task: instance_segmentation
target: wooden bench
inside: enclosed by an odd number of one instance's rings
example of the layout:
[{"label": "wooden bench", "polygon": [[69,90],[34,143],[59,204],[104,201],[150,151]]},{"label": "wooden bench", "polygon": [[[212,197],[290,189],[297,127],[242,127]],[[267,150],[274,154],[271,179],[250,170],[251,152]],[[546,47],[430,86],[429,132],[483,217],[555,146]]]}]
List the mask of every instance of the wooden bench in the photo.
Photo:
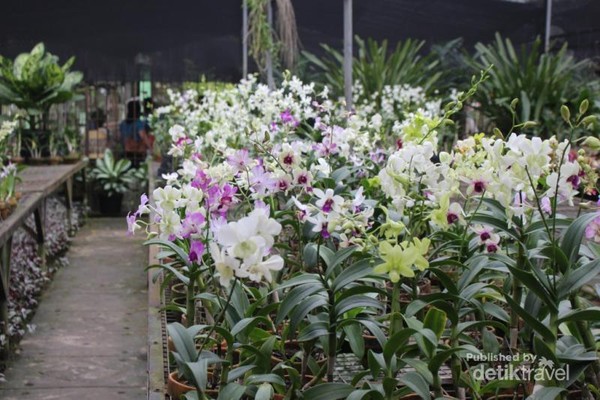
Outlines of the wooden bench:
[{"label": "wooden bench", "polygon": [[[62,187],[65,194],[65,205],[67,209],[67,221],[69,234],[73,234],[72,217],[72,211],[73,179],[76,174],[84,170],[87,162],[81,161],[75,164],[54,166],[29,166],[19,174],[20,181],[17,185],[17,191],[22,193],[22,197],[13,213],[5,220],[0,221],[0,322],[3,322],[3,328],[0,333],[5,335],[7,342],[2,353],[0,353],[0,359],[5,359],[8,354],[9,345],[7,332],[8,328],[8,308],[10,273],[10,262],[12,246],[12,238],[15,231],[21,227],[36,240],[38,247],[38,254],[42,261],[42,268],[44,268],[46,259],[44,226],[46,198]],[[34,217],[35,229],[24,223],[32,213]]]}]

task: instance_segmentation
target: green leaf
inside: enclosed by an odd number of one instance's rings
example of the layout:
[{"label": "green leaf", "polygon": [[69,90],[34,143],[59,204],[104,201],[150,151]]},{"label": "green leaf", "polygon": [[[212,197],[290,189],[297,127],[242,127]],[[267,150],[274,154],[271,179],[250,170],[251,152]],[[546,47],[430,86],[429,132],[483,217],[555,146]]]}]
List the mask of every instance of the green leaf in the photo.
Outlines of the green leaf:
[{"label": "green leaf", "polygon": [[189,333],[185,327],[179,323],[175,322],[167,325],[169,336],[172,340],[175,348],[184,361],[197,361],[198,356],[193,337]]},{"label": "green leaf", "polygon": [[596,277],[600,271],[600,259],[597,259],[577,268],[568,269],[566,274],[561,277],[558,283],[557,293],[559,299],[565,298],[572,293],[576,292],[578,290],[584,285]]},{"label": "green leaf", "polygon": [[284,282],[278,286],[275,290],[280,290],[291,287],[297,286],[303,284],[312,283],[323,286],[320,280],[319,276],[315,274],[309,274],[303,273],[288,280],[288,281]]},{"label": "green leaf", "polygon": [[231,382],[221,388],[218,396],[217,400],[240,400],[245,393],[246,387],[235,382]]},{"label": "green leaf", "polygon": [[290,327],[293,331],[297,325],[305,318],[308,313],[317,308],[328,305],[327,298],[321,295],[312,295],[307,298],[303,301],[299,303],[297,307],[294,308],[290,314]]},{"label": "green leaf", "polygon": [[530,314],[526,311],[518,304],[507,294],[505,298],[508,304],[524,321],[526,325],[528,325],[535,331],[542,336],[543,339],[549,341],[555,341],[556,339],[550,330],[540,321],[534,316]]},{"label": "green leaf", "polygon": [[348,400],[363,400],[361,399],[367,398],[371,400],[384,400],[384,396],[378,391],[374,389],[358,389],[360,390],[355,390],[345,399]]},{"label": "green leaf", "polygon": [[243,377],[246,373],[250,371],[256,367],[256,365],[252,364],[250,365],[244,365],[233,369],[229,372],[228,377],[228,382],[232,383],[237,380]]},{"label": "green leaf", "polygon": [[259,387],[254,398],[256,399],[254,400],[270,400],[272,396],[273,392],[273,389],[271,385],[267,383],[266,383],[259,385]]},{"label": "green leaf", "polygon": [[564,315],[560,315],[558,319],[558,323],[561,323],[575,321],[600,321],[600,307],[591,307],[591,308],[580,310],[575,310]]},{"label": "green leaf", "polygon": [[365,345],[364,340],[362,335],[363,331],[362,327],[359,323],[354,323],[349,325],[344,326],[343,329],[345,333],[353,353],[360,359],[362,359],[364,355],[365,351]]},{"label": "green leaf", "polygon": [[265,322],[269,322],[268,318],[261,316],[254,317],[244,318],[236,323],[231,330],[231,335],[233,338],[250,327],[251,328],[258,323],[262,321]]},{"label": "green leaf", "polygon": [[199,391],[205,391],[208,379],[207,372],[207,360],[203,359],[199,360],[194,362],[187,362],[183,365],[186,372],[185,375],[188,380],[190,380]]},{"label": "green leaf", "polygon": [[557,387],[542,387],[533,394],[528,396],[526,400],[544,400],[555,399],[562,393],[566,391],[565,389]]},{"label": "green leaf", "polygon": [[300,331],[298,338],[298,341],[301,342],[313,340],[317,338],[326,336],[329,334],[328,327],[328,323],[321,321],[319,322],[314,322],[310,324]]},{"label": "green leaf", "polygon": [[280,324],[297,305],[304,299],[316,293],[324,290],[323,285],[319,282],[318,284],[314,283],[303,284],[296,287],[286,294],[285,297],[281,303],[277,314],[276,323]]},{"label": "green leaf", "polygon": [[304,248],[303,253],[303,258],[305,265],[309,268],[315,268],[317,265],[317,245],[314,243],[307,243]]},{"label": "green leaf", "polygon": [[355,390],[351,385],[340,383],[324,383],[319,385],[312,387],[308,389],[304,392],[304,398],[312,400],[332,400],[345,399]]},{"label": "green leaf", "polygon": [[353,264],[349,267],[343,270],[333,281],[332,288],[335,292],[339,291],[347,285],[353,282],[355,282],[373,273],[373,268],[369,266],[371,260],[365,259],[357,262]]},{"label": "green leaf", "polygon": [[343,248],[335,253],[334,257],[332,261],[331,265],[326,272],[326,277],[329,278],[332,272],[347,259],[354,254],[357,249],[354,245],[351,247]]},{"label": "green leaf", "polygon": [[419,332],[414,329],[409,328],[405,328],[396,333],[387,340],[383,349],[383,354],[386,365],[389,365],[390,361],[396,352],[405,347],[410,337]]},{"label": "green leaf", "polygon": [[246,378],[245,383],[250,384],[255,384],[270,383],[285,386],[285,382],[284,382],[283,378],[276,374],[270,373],[272,374],[258,374],[252,375]]},{"label": "green leaf", "polygon": [[357,295],[346,298],[340,302],[335,306],[335,314],[338,319],[345,313],[351,310],[358,308],[384,309],[384,306],[380,300],[372,298],[367,296],[361,295]]},{"label": "green leaf", "polygon": [[536,294],[554,313],[558,311],[557,305],[557,301],[555,297],[552,293],[549,293],[544,283],[537,279],[537,278],[532,272],[526,271],[520,268],[516,268],[511,266],[508,266],[509,269],[514,276],[520,281],[530,290]]},{"label": "green leaf", "polygon": [[425,380],[422,376],[415,372],[410,371],[398,377],[398,380],[403,383],[412,390],[419,396],[423,399],[427,400],[431,399],[431,395],[429,390],[429,386]]},{"label": "green leaf", "polygon": [[577,260],[582,240],[584,236],[586,227],[591,223],[591,221],[600,216],[600,213],[592,213],[590,214],[585,214],[576,219],[569,227],[564,234],[561,244],[561,248],[571,263],[575,263]]},{"label": "green leaf", "polygon": [[164,248],[168,248],[176,253],[179,260],[189,267],[191,266],[189,259],[188,254],[183,251],[179,246],[173,242],[165,240],[157,239],[152,239],[143,243],[147,246],[150,245],[158,245]]},{"label": "green leaf", "polygon": [[439,341],[443,333],[446,326],[447,317],[446,313],[432,306],[427,313],[424,320],[423,327],[429,329],[434,332]]}]

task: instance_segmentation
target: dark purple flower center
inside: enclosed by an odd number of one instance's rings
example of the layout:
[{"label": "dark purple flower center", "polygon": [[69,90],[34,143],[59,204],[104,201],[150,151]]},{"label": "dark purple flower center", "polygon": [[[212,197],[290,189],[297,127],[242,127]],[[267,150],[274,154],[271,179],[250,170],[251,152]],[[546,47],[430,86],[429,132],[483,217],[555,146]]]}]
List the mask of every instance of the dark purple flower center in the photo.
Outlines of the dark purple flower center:
[{"label": "dark purple flower center", "polygon": [[457,215],[453,213],[447,213],[447,222],[448,224],[452,224],[456,222],[458,219],[458,215]]},{"label": "dark purple flower center", "polygon": [[307,184],[308,180],[307,176],[305,175],[300,175],[298,178],[298,183],[303,185],[306,184]]},{"label": "dark purple flower center", "polygon": [[491,236],[490,236],[489,232],[482,232],[480,235],[480,237],[481,241],[485,241],[489,239],[490,239]]},{"label": "dark purple flower center", "polygon": [[498,246],[494,243],[490,243],[488,244],[487,245],[487,252],[492,253],[493,253],[497,252],[498,248]]},{"label": "dark purple flower center", "polygon": [[324,204],[322,208],[323,211],[325,212],[329,212],[332,210],[332,206],[334,202],[333,199],[327,199]]},{"label": "dark purple flower center", "polygon": [[485,189],[485,183],[482,181],[477,181],[475,182],[474,183],[474,189],[475,193],[483,193],[483,192]]},{"label": "dark purple flower center", "polygon": [[284,164],[289,165],[291,165],[293,162],[293,156],[290,154],[289,154],[285,156],[283,160]]},{"label": "dark purple flower center", "polygon": [[573,188],[577,188],[579,185],[580,181],[579,176],[575,175],[573,175],[569,177],[566,181],[571,183],[573,187]]}]

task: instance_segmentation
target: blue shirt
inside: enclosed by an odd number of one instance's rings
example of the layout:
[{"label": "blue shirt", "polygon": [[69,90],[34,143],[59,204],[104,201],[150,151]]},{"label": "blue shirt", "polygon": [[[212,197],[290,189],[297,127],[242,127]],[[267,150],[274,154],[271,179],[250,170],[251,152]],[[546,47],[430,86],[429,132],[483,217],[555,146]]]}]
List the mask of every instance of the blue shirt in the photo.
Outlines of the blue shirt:
[{"label": "blue shirt", "polygon": [[137,142],[139,142],[142,140],[139,132],[145,131],[146,125],[143,121],[139,120],[134,120],[136,121],[129,122],[125,120],[120,123],[119,128],[122,140],[133,139]]}]

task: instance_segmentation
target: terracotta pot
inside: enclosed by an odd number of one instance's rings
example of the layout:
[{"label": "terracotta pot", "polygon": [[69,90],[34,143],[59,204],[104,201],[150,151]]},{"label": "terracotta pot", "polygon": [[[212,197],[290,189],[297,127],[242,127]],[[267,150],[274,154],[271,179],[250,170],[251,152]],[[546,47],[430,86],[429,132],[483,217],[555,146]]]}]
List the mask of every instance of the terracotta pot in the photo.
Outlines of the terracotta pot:
[{"label": "terracotta pot", "polygon": [[63,159],[62,157],[56,156],[52,156],[47,158],[49,164],[52,165],[56,165],[60,164]]},{"label": "terracotta pot", "polygon": [[[190,391],[195,390],[195,387],[188,385],[185,383],[178,380],[177,371],[176,371],[169,374],[168,378],[167,387],[167,393],[171,396],[173,400],[179,400],[181,396]],[[218,394],[218,389],[208,389],[204,391],[204,393],[215,399]],[[207,376],[209,383],[213,381],[213,373],[209,371],[207,374]]]},{"label": "terracotta pot", "polygon": [[173,299],[180,298],[185,298],[187,295],[187,286],[182,282],[178,282],[171,287],[172,297]]},{"label": "terracotta pot", "polygon": [[7,203],[8,202],[0,201],[0,216],[3,220],[7,219],[11,212],[10,208]]},{"label": "terracotta pot", "polygon": [[25,160],[25,158],[20,156],[16,156],[11,158],[10,161],[15,164],[24,164]]},{"label": "terracotta pot", "polygon": [[47,163],[45,158],[29,158],[28,160],[28,164],[33,165],[44,165]]},{"label": "terracotta pot", "polygon": [[167,391],[170,396],[174,399],[180,399],[181,396],[190,391],[195,390],[195,388],[184,383],[178,380],[177,372],[176,371],[169,374],[168,378],[167,387]]},{"label": "terracotta pot", "polygon": [[81,155],[80,155],[76,153],[73,153],[68,155],[63,158],[63,162],[67,164],[73,164],[77,162],[81,159]]}]

